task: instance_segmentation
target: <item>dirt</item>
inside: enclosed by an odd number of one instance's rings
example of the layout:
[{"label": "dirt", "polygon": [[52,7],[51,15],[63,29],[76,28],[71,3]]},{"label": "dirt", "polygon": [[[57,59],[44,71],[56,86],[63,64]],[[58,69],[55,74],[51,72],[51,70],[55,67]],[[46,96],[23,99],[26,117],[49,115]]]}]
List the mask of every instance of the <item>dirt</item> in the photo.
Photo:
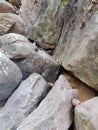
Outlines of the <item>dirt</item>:
[{"label": "dirt", "polygon": [[94,90],[82,82],[78,79],[73,76],[73,75],[68,72],[64,72],[63,74],[67,79],[70,83],[73,89],[78,89],[79,95],[79,99],[82,103],[83,102],[92,98],[96,96],[98,96],[98,93]]}]

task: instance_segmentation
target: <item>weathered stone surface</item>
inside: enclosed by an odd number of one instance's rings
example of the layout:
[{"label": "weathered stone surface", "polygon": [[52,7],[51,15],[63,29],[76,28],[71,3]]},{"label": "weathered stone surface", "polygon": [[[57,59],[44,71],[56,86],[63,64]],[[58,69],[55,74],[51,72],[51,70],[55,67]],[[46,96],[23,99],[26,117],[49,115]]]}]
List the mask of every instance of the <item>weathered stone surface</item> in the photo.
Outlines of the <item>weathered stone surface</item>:
[{"label": "weathered stone surface", "polygon": [[18,59],[25,58],[30,54],[31,54],[33,49],[35,49],[35,45],[29,42],[27,38],[19,34],[18,34],[11,33],[7,34],[3,36],[0,37],[0,46],[1,50],[5,55],[11,59]]},{"label": "weathered stone surface", "polygon": [[34,40],[42,47],[46,49],[50,48],[54,48],[59,38],[62,26],[62,16],[64,12],[64,7],[61,3],[62,0],[30,0],[22,0],[22,5],[20,9],[20,14],[26,23],[28,27],[27,29],[27,33],[28,37]]},{"label": "weathered stone surface", "polygon": [[8,0],[8,1],[17,7],[20,8],[21,4],[21,0]]},{"label": "weathered stone surface", "polygon": [[8,33],[10,34],[7,34],[3,36],[0,37],[0,47],[4,45],[11,45],[12,43],[19,42],[29,42],[27,38],[25,36],[18,34],[12,33]]},{"label": "weathered stone surface", "polygon": [[15,33],[21,34],[25,34],[25,24],[21,17],[15,14],[9,13],[0,13],[0,35],[4,35],[4,34],[12,32]]},{"label": "weathered stone surface", "polygon": [[75,108],[75,128],[76,126],[75,130],[98,130],[98,120],[97,122],[98,116],[98,97],[96,97],[94,98],[89,100],[81,104]]},{"label": "weathered stone surface", "polygon": [[3,51],[4,54],[11,59],[21,59],[25,58],[30,54],[32,53],[33,45],[32,44],[28,42],[29,43],[23,42],[20,43],[18,42],[14,43],[12,45],[8,45],[2,46],[1,51]]},{"label": "weathered stone surface", "polygon": [[49,82],[54,82],[56,80],[59,73],[59,64],[49,55],[44,51],[39,49],[36,49],[32,51],[32,55],[31,53],[26,59],[23,59],[18,61],[16,60],[15,62],[21,69],[23,73],[23,79],[26,79],[30,74],[36,72],[34,73],[38,73],[40,74]]},{"label": "weathered stone surface", "polygon": [[5,14],[0,14],[0,35],[3,35],[7,33],[14,24],[14,20],[10,19],[9,20],[6,16],[5,18]]},{"label": "weathered stone surface", "polygon": [[55,51],[55,56],[62,64],[64,68],[70,71],[77,77],[82,81],[84,82],[93,88],[97,90],[98,90],[98,41],[97,33],[98,35],[98,5],[94,4],[95,5],[91,4],[89,0],[79,0],[72,5],[73,6],[68,7],[68,11],[66,8],[65,14],[66,16],[69,12],[69,16],[66,18],[65,16],[65,22],[63,28],[61,37]]},{"label": "weathered stone surface", "polygon": [[13,91],[18,85],[22,78],[22,75],[20,70],[16,64],[15,64],[3,54],[0,52],[0,101],[3,100],[7,99],[11,94]]},{"label": "weathered stone surface", "polygon": [[[60,77],[53,88],[50,91],[46,97],[40,104],[38,108],[34,111],[26,118],[23,121],[17,129],[18,130],[50,130],[68,130],[72,122],[72,106],[71,102],[72,98],[76,98],[77,96],[77,91],[72,89],[65,84],[65,87],[63,83],[63,86],[61,82],[61,77]],[[66,80],[63,79],[64,82],[66,82]],[[59,82],[60,79],[60,84]]]},{"label": "weathered stone surface", "polygon": [[49,90],[50,89],[49,86],[48,86],[46,81],[38,74],[34,73],[35,74],[32,74],[29,78],[22,82],[15,92],[13,94],[9,99],[6,104],[0,112],[0,130],[13,130],[11,129],[15,130],[22,120],[32,111],[38,106],[38,104],[47,93]]},{"label": "weathered stone surface", "polygon": [[16,13],[16,12],[12,5],[6,1],[4,0],[0,0],[0,13]]},{"label": "weathered stone surface", "polygon": [[64,77],[66,76],[60,75],[58,80],[56,81],[55,85],[58,86],[63,86],[61,87],[66,89],[64,90],[68,89],[66,90],[72,89],[71,85],[70,84],[66,78]]}]

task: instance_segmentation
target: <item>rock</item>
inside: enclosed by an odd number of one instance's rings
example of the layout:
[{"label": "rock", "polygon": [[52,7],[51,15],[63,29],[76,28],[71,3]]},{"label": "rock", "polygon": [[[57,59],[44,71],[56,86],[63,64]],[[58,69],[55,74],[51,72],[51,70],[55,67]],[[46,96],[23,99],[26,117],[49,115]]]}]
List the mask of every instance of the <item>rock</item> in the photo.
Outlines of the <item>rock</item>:
[{"label": "rock", "polygon": [[[72,122],[72,106],[71,102],[72,98],[77,97],[77,91],[69,88],[68,87],[65,83],[65,85],[61,83],[61,77],[56,83],[55,85],[50,91],[46,97],[40,104],[38,108],[34,111],[26,118],[22,121],[20,125],[17,129],[18,130],[50,130],[68,130]],[[66,84],[66,79],[65,81],[63,80]],[[60,84],[59,82],[60,79]]]},{"label": "rock", "polygon": [[79,105],[81,103],[80,100],[76,99],[72,99],[72,105],[75,106]]},{"label": "rock", "polygon": [[4,54],[8,56],[6,57],[10,57],[9,58],[14,60],[15,59],[21,59],[25,58],[30,54],[32,53],[33,45],[30,43],[20,42],[22,43],[15,42],[17,43],[13,43],[12,45],[6,45],[1,48],[1,49],[4,53]]},{"label": "rock", "polygon": [[16,13],[15,9],[13,7],[10,3],[4,0],[0,0],[0,13]]},{"label": "rock", "polygon": [[53,48],[51,49],[53,49],[58,41],[60,35],[63,22],[62,17],[65,10],[65,9],[62,3],[60,2],[63,0],[47,0],[40,0],[42,1],[36,0],[22,0],[22,5],[20,9],[20,16],[23,18],[27,25],[27,36],[31,39],[35,41],[42,47],[45,49]]},{"label": "rock", "polygon": [[98,125],[97,121],[98,117],[98,97],[96,97],[94,98],[89,100],[79,105],[75,108],[75,130],[98,130]]},{"label": "rock", "polygon": [[3,36],[0,37],[0,46],[1,50],[5,55],[11,59],[21,59],[25,58],[30,54],[31,54],[33,49],[35,49],[35,45],[29,42],[27,38],[19,34],[18,34],[11,33],[7,34]]},{"label": "rock", "polygon": [[98,48],[97,36],[98,32],[98,17],[97,12],[98,12],[96,3],[95,5],[91,4],[89,0],[79,0],[76,2],[66,10],[65,15],[68,14],[68,10],[69,12],[69,19],[66,19],[66,16],[65,18],[65,22],[63,27],[62,34],[60,38],[59,42],[55,50],[55,56],[58,61],[62,63],[63,67],[67,70],[70,71],[78,78],[89,86],[97,90],[98,90]]},{"label": "rock", "polygon": [[34,73],[35,74],[30,75],[30,77],[21,83],[19,87],[17,89],[9,99],[6,104],[2,109],[0,112],[0,130],[8,130],[6,129],[13,130],[11,129],[15,130],[22,120],[32,111],[38,106],[38,104],[47,93],[49,90],[50,89],[49,86],[48,86],[46,81],[38,74]]},{"label": "rock", "polygon": [[0,52],[0,101],[7,99],[15,89],[17,87],[21,80],[22,79],[22,75],[20,70],[16,64],[14,63],[3,54]]},{"label": "rock", "polygon": [[9,13],[0,13],[0,35],[3,35],[7,33],[12,33],[10,32],[21,34],[25,34],[25,24],[21,17],[15,14]]},{"label": "rock", "polygon": [[21,4],[21,0],[9,0],[7,1],[13,4],[13,5],[19,8],[20,8]]},{"label": "rock", "polygon": [[26,79],[30,74],[36,72],[34,73],[38,73],[40,74],[49,82],[54,82],[56,80],[59,73],[59,64],[49,55],[44,51],[39,49],[36,49],[31,52],[33,53],[29,55],[26,59],[18,60],[14,61],[20,68],[23,74],[23,79]]},{"label": "rock", "polygon": [[12,33],[8,33],[10,34],[7,34],[3,36],[0,37],[0,47],[4,45],[11,45],[16,42],[29,42],[27,38],[25,36],[18,34]]},{"label": "rock", "polygon": [[0,14],[0,35],[4,35],[5,34],[9,31],[12,26],[14,26],[14,20],[10,19],[6,17],[5,18],[5,14]]},{"label": "rock", "polygon": [[66,76],[60,75],[58,80],[56,81],[55,85],[59,87],[59,86],[63,86],[62,87],[66,89],[64,90],[68,89],[66,90],[72,89],[71,85],[65,77]]}]

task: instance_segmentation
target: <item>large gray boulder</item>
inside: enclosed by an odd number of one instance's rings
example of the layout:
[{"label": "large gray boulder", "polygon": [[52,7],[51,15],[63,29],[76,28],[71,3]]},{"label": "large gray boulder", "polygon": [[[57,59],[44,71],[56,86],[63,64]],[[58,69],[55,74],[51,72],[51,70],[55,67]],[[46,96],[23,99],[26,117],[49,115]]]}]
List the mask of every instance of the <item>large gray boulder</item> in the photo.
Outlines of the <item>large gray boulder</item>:
[{"label": "large gray boulder", "polygon": [[[73,98],[77,98],[77,91],[70,88],[72,86],[66,86],[69,84],[64,84],[63,85],[64,81],[66,83],[67,81],[63,79],[63,81],[62,78],[63,77],[59,77],[61,78],[56,82],[54,87],[53,87],[45,98],[40,104],[38,108],[34,111],[26,118],[23,121],[17,129],[18,130],[50,130],[68,130],[72,122],[72,106],[71,101]],[[62,80],[63,83],[61,83]],[[60,81],[60,84],[59,82]]]},{"label": "large gray boulder", "polygon": [[0,101],[7,99],[18,85],[20,82],[22,78],[22,75],[20,70],[17,65],[5,56],[5,55],[0,52]]},{"label": "large gray boulder", "polygon": [[20,9],[20,14],[24,21],[26,22],[27,26],[27,36],[31,39],[35,40],[40,46],[46,49],[50,48],[54,48],[56,44],[58,41],[60,35],[63,22],[62,17],[62,16],[64,12],[64,7],[62,3],[61,2],[62,0],[30,0],[22,0],[22,5]]},{"label": "large gray boulder", "polygon": [[75,108],[75,130],[98,130],[98,120],[97,122],[98,116],[98,97],[96,97],[94,98],[89,100],[79,105]]},{"label": "large gray boulder", "polygon": [[70,71],[78,78],[89,86],[97,90],[98,90],[98,43],[97,39],[98,29],[98,9],[97,11],[98,5],[96,4],[91,4],[89,0],[79,0],[76,2],[71,6],[72,3],[70,1],[70,7],[68,7],[68,10],[66,9],[65,15],[67,15],[69,11],[69,13],[68,20],[65,16],[65,20],[61,36],[58,44],[55,50],[55,54],[54,54],[57,60],[62,63],[62,65],[66,70]]},{"label": "large gray boulder", "polygon": [[59,64],[49,55],[44,51],[37,48],[34,50],[32,50],[32,54],[31,54],[25,59],[24,59],[17,61],[16,59],[15,63],[19,66],[22,71],[23,75],[23,79],[26,79],[30,74],[36,72],[34,73],[38,73],[40,74],[49,82],[53,82],[57,79],[59,72]]},{"label": "large gray boulder", "polygon": [[39,74],[33,73],[35,74],[32,74],[29,78],[22,82],[15,92],[12,95],[8,100],[6,104],[2,109],[0,112],[0,130],[13,130],[11,129],[15,130],[24,118],[37,107],[39,103],[45,95],[46,95],[50,88],[49,87],[47,84],[47,83]]},{"label": "large gray boulder", "polygon": [[11,13],[0,13],[0,35],[3,35],[11,32],[21,34],[25,34],[25,24],[21,17],[18,15]]},{"label": "large gray boulder", "polygon": [[30,43],[28,39],[22,35],[18,34],[11,33],[7,34],[3,36],[0,37],[0,46],[1,50],[5,55],[11,59],[20,59],[25,58],[30,54],[32,53],[33,49],[37,48],[36,47],[34,44]]}]

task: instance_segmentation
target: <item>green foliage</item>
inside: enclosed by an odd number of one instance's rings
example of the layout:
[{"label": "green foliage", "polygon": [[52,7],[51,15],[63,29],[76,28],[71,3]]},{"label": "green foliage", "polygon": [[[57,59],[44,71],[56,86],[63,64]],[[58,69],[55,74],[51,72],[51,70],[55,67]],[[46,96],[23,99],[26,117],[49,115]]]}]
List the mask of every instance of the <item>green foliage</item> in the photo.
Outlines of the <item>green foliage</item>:
[{"label": "green foliage", "polygon": [[65,0],[61,3],[64,5],[67,5],[69,1],[70,0]]}]

